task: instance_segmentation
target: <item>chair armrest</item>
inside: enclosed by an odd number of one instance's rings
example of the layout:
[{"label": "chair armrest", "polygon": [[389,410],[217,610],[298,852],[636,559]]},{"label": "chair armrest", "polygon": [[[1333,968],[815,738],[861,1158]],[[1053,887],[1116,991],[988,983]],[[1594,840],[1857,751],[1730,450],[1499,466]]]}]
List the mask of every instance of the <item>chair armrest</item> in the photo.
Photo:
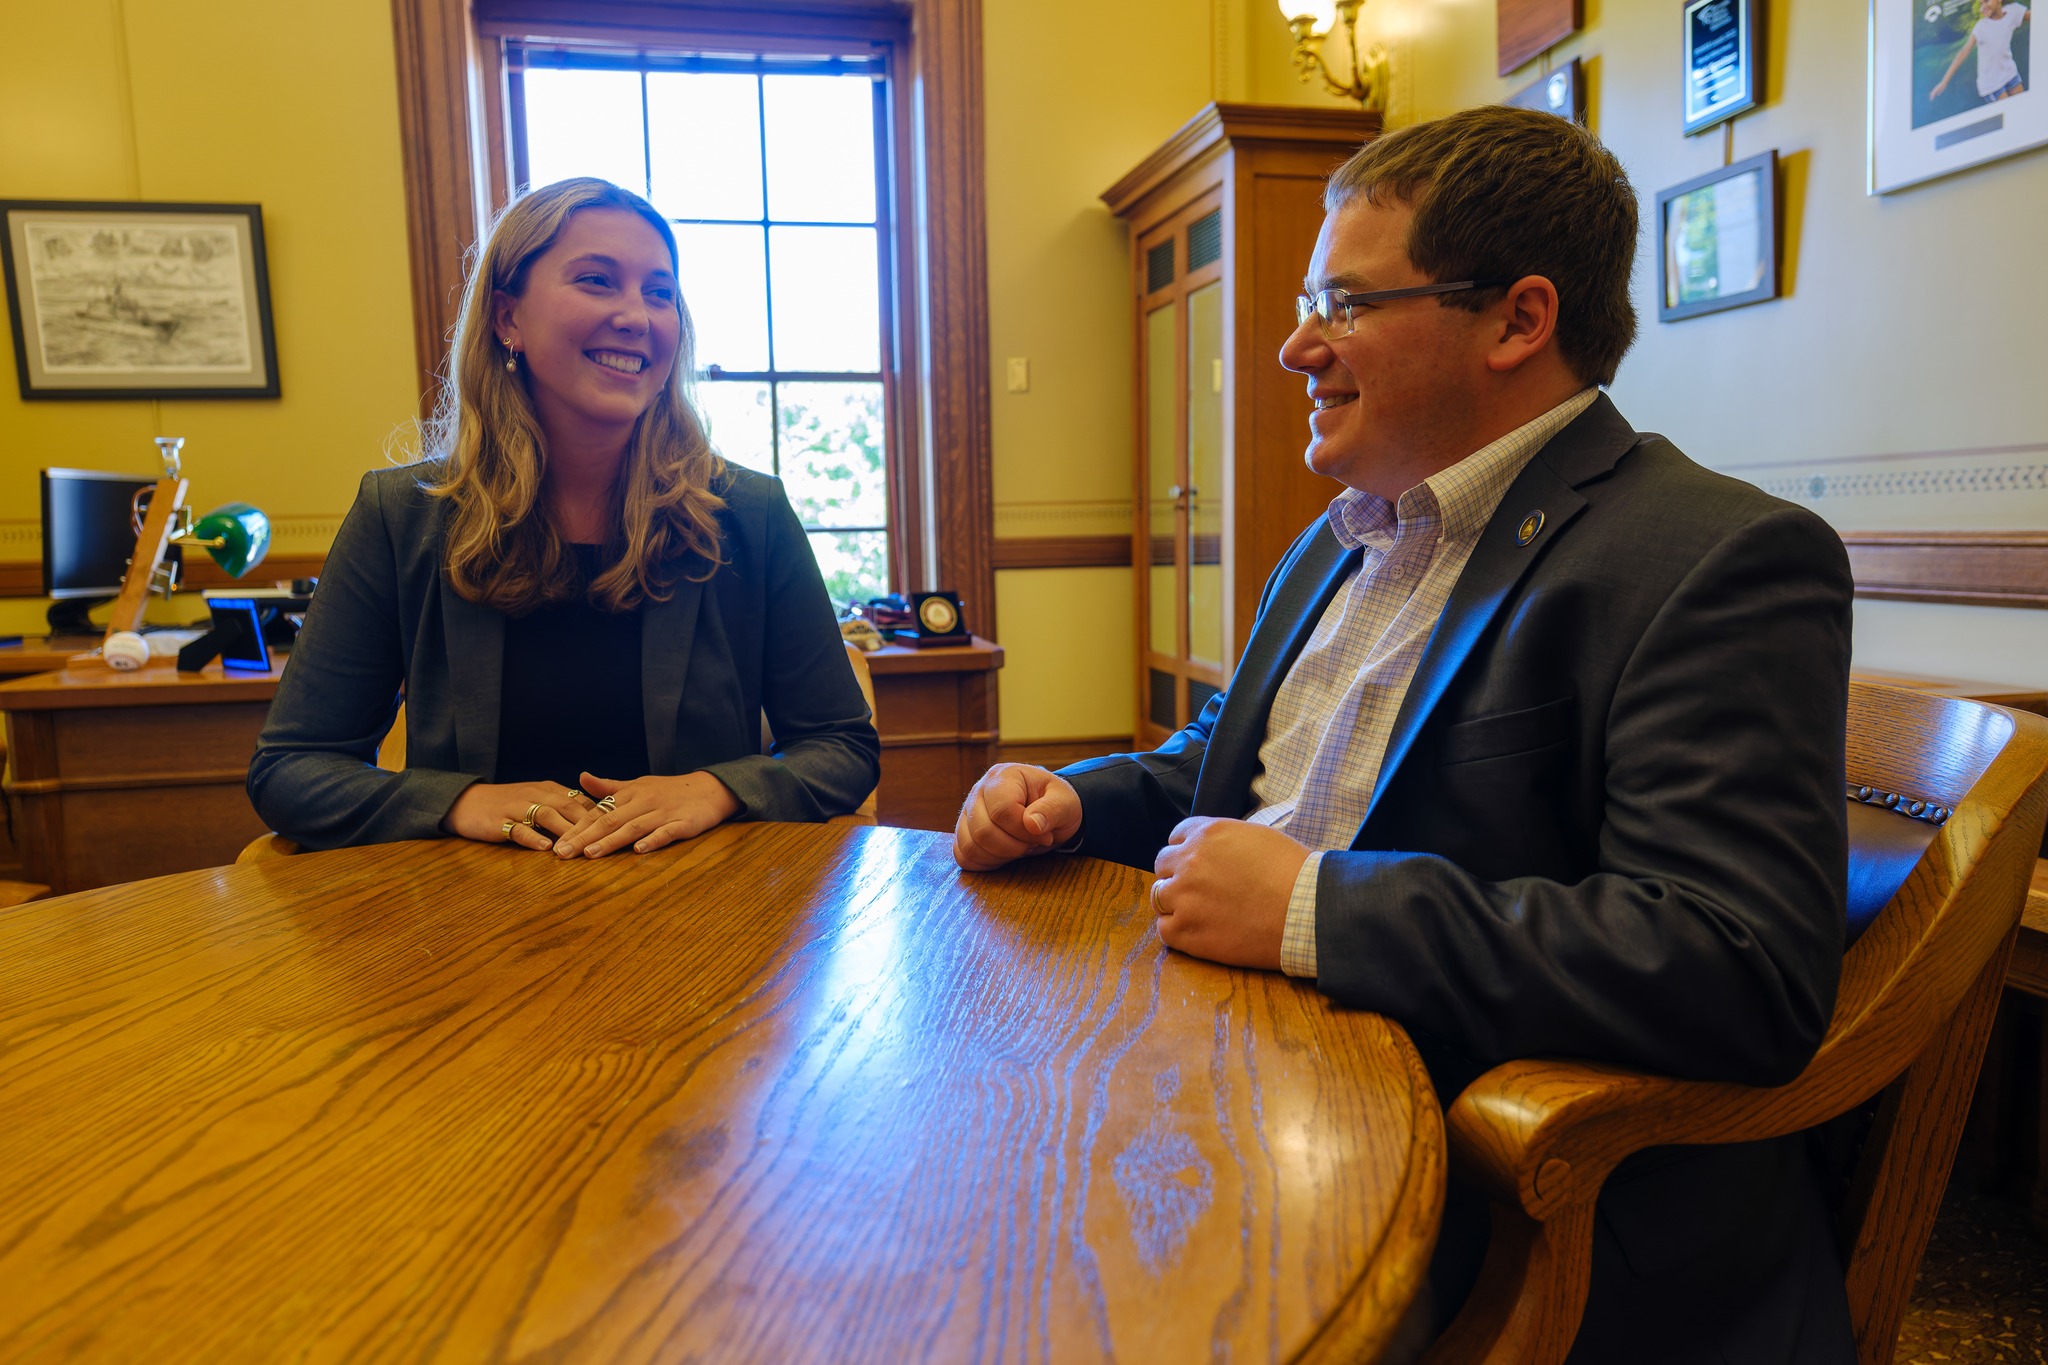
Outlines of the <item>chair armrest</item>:
[{"label": "chair armrest", "polygon": [[1588,1062],[1515,1060],[1485,1073],[1459,1096],[1447,1114],[1447,1131],[1454,1169],[1493,1198],[1542,1221],[1570,1203],[1592,1203],[1612,1169],[1635,1152],[1655,1146],[1746,1142],[1778,1136],[1822,1123],[1881,1090],[1904,1066],[1857,1048],[1851,1056],[1826,1047],[1795,1080],[1779,1088],[1676,1080]]}]

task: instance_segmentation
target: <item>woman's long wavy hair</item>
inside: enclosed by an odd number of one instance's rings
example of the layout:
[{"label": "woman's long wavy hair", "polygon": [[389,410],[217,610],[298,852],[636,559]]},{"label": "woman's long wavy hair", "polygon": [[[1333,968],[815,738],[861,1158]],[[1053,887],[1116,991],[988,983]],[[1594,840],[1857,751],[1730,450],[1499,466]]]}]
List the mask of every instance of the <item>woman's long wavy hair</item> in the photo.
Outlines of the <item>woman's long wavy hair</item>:
[{"label": "woman's long wavy hair", "polygon": [[[582,587],[572,553],[541,503],[549,451],[523,371],[509,372],[491,318],[494,294],[524,295],[533,262],[552,246],[572,213],[606,207],[634,212],[656,229],[676,262],[677,244],[669,225],[646,200],[605,180],[576,177],[533,190],[508,206],[489,231],[468,279],[443,383],[424,443],[431,462],[424,483],[429,492],[450,502],[446,568],[455,589],[466,599],[515,615],[571,597]],[[678,576],[706,580],[722,561],[717,515],[725,503],[712,489],[724,471],[692,400],[695,329],[679,294],[680,342],[668,380],[635,427],[613,488],[606,570],[586,586],[590,602],[607,611],[621,611],[670,597]]]}]

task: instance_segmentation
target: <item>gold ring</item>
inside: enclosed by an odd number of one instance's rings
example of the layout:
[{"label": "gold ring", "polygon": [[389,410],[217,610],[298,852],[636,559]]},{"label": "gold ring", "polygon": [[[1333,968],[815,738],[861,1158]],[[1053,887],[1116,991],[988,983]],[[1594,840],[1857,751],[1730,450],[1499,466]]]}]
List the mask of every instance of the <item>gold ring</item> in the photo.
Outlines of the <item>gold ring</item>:
[{"label": "gold ring", "polygon": [[1160,891],[1164,880],[1156,879],[1150,886],[1149,897],[1152,905],[1156,912],[1158,908]]},{"label": "gold ring", "polygon": [[616,810],[616,802],[614,796],[606,796],[595,803],[595,808],[609,813]]},{"label": "gold ring", "polygon": [[530,827],[534,825],[537,814],[541,807],[541,802],[536,802],[531,805],[520,823]]},{"label": "gold ring", "polygon": [[514,830],[516,826],[515,822],[508,819],[503,822],[501,826],[501,833],[505,840],[509,842],[512,840]]}]

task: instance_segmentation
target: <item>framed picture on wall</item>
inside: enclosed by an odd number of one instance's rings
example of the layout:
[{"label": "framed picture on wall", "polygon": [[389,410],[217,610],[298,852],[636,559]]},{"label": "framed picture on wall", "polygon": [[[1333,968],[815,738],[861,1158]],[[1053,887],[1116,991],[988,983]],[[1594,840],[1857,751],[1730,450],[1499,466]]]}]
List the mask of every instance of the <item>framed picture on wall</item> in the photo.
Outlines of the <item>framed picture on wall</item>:
[{"label": "framed picture on wall", "polygon": [[1871,0],[1869,55],[1869,193],[1885,193],[2048,143],[2048,96],[2036,90],[2030,50],[2035,24],[2030,0]]},{"label": "framed picture on wall", "polygon": [[1507,105],[1552,113],[1584,125],[1587,112],[1586,87],[1579,58],[1573,57],[1568,62],[1503,99]]},{"label": "framed picture on wall", "polygon": [[198,204],[0,200],[0,252],[22,398],[71,399],[276,397],[280,394],[260,206],[249,204]]},{"label": "framed picture on wall", "polygon": [[1777,156],[1774,150],[1710,172],[1658,193],[1655,201],[1659,247],[1659,320],[1667,322],[1777,298],[1779,246],[1775,192]]},{"label": "framed picture on wall", "polygon": [[1755,107],[1759,99],[1761,47],[1760,34],[1761,0],[1682,0],[1683,131],[1687,134],[1699,132]]}]

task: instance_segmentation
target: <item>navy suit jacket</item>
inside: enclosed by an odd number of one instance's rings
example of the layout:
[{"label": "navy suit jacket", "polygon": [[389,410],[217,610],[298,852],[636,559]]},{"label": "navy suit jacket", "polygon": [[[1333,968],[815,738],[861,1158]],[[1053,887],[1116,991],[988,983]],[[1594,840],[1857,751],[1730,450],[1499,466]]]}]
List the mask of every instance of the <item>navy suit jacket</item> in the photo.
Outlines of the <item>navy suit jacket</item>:
[{"label": "navy suit jacket", "polygon": [[[337,537],[303,630],[290,656],[249,772],[248,791],[257,811],[273,828],[314,849],[433,836],[465,786],[495,779],[505,616],[456,593],[445,573],[446,502],[423,492],[419,466],[370,472]],[[647,603],[642,612],[642,696],[650,769],[654,775],[709,771],[734,792],[746,819],[816,821],[854,809],[877,784],[880,747],[802,527],[775,479],[729,465],[719,520],[724,564],[704,583],[681,578],[666,601]],[[377,748],[399,704],[403,685],[408,768],[394,775],[374,767]],[[776,738],[773,753],[761,753],[761,718],[765,712]]]},{"label": "navy suit jacket", "polygon": [[[1387,1014],[1411,1031],[1446,1102],[1486,1066],[1515,1057],[1565,1055],[1691,1078],[1782,1084],[1808,1062],[1829,1021],[1843,949],[1847,838],[1843,782],[1852,582],[1840,539],[1814,514],[1696,465],[1660,437],[1634,432],[1604,394],[1529,461],[1482,533],[1429,642],[1395,721],[1370,807],[1349,848],[1323,857],[1317,885],[1318,987],[1338,1002]],[[1773,1359],[1820,1314],[1831,1342],[1840,1290],[1805,1212],[1819,1186],[1790,1144],[1646,1155],[1618,1170],[1601,1205],[1605,1235],[1581,1346],[1618,1331],[1618,1358],[1659,1359]],[[1244,817],[1274,696],[1325,608],[1359,562],[1321,521],[1299,538],[1268,583],[1254,630],[1228,689],[1156,752],[1087,761],[1064,770],[1083,800],[1080,851],[1148,868],[1175,823],[1189,815]],[[1760,1262],[1819,1298],[1777,1306],[1742,1266]]]}]

